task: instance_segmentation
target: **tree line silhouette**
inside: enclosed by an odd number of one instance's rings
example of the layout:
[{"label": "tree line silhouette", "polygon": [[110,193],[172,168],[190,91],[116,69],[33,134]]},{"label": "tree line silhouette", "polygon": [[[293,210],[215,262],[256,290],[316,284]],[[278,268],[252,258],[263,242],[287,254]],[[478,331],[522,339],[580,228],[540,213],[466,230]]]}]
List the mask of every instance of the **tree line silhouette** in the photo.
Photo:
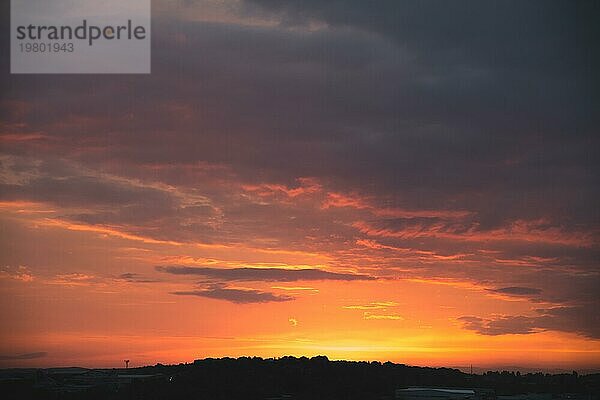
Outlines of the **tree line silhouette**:
[{"label": "tree line silhouette", "polygon": [[[3,393],[10,393],[16,398],[70,399],[200,399],[213,400],[254,399],[258,400],[309,399],[345,400],[392,399],[395,389],[411,386],[429,386],[483,388],[495,389],[497,394],[540,393],[556,393],[593,394],[600,393],[600,374],[579,375],[575,372],[567,374],[519,373],[505,371],[471,375],[457,369],[420,367],[384,362],[329,361],[326,356],[308,357],[285,357],[274,359],[265,359],[257,357],[226,358],[197,360],[190,364],[167,365],[158,364],[139,368],[104,370],[92,370],[95,374],[88,382],[99,382],[80,391],[67,389],[75,387],[74,382],[79,382],[86,375],[61,377],[55,374],[53,385],[45,387],[32,381],[11,382],[3,381],[0,388]],[[122,382],[110,386],[101,382]],[[130,381],[122,383],[126,376]]]}]

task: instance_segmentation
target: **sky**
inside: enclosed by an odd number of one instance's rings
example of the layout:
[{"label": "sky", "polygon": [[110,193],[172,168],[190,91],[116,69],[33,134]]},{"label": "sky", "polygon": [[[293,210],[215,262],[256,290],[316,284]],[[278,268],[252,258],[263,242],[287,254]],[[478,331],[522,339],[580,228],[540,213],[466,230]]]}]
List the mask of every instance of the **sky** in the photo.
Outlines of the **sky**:
[{"label": "sky", "polygon": [[[55,366],[121,367],[128,358],[131,366],[186,362],[207,357],[326,355],[332,359],[393,361],[412,365],[493,367],[510,366],[588,370],[600,370],[600,226],[598,172],[600,161],[597,23],[599,4],[585,1],[484,1],[154,0],[152,7],[152,73],[148,75],[10,75],[8,56],[0,60],[0,367]],[[2,27],[8,27],[8,1],[2,1]],[[0,51],[8,55],[8,35],[1,35]]]}]

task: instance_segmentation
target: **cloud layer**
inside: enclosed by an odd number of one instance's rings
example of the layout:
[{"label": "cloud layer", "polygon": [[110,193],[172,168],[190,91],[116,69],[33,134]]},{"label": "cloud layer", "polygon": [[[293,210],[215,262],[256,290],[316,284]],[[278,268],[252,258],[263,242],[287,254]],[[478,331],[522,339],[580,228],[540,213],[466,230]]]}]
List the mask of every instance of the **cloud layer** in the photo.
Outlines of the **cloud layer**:
[{"label": "cloud layer", "polygon": [[[105,279],[133,285],[153,282],[163,292],[248,303],[285,302],[294,298],[257,289],[234,287],[235,282],[351,282],[358,284],[406,281],[459,283],[493,299],[531,306],[494,316],[457,314],[465,329],[485,335],[529,334],[550,329],[598,339],[598,300],[600,247],[598,99],[590,88],[596,87],[597,44],[597,9],[584,2],[554,2],[546,6],[520,1],[489,2],[469,1],[450,5],[441,1],[365,1],[247,0],[229,5],[221,17],[209,21],[194,13],[194,1],[180,5],[183,15],[161,11],[153,21],[153,73],[149,76],[21,76],[8,74],[8,59],[1,59],[0,100],[0,199],[11,233],[26,225],[38,233],[50,227],[70,232],[89,232],[129,243],[109,265],[119,272],[107,273],[96,248],[77,242],[91,256],[65,271],[62,249],[77,250],[47,237],[49,256],[27,248],[35,233],[18,242],[7,236],[0,261],[6,265],[41,265],[55,281],[76,281],[78,277],[107,275]],[[208,280],[197,288],[163,289],[161,279],[187,286],[191,278]],[[16,281],[29,280],[33,272],[6,267],[1,274]],[[139,255],[143,246],[168,246],[159,256]],[[210,262],[187,263],[199,248]],[[284,255],[294,259],[287,263],[271,261]],[[382,307],[365,301],[365,311]],[[6,40],[0,49],[8,53]]]}]

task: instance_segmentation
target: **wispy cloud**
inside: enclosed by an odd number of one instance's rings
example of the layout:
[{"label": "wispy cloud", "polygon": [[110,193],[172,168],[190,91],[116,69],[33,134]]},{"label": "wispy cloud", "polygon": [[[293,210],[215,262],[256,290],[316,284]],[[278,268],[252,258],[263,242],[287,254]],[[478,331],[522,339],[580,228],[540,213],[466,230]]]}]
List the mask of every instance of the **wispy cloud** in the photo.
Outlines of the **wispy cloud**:
[{"label": "wispy cloud", "polygon": [[342,307],[345,309],[358,310],[367,310],[382,309],[386,309],[390,307],[393,307],[399,305],[395,302],[372,302],[372,303],[361,305],[350,305]]},{"label": "wispy cloud", "polygon": [[530,296],[542,294],[542,290],[537,288],[523,287],[518,287],[508,287],[493,289],[488,289],[488,291],[495,293],[516,296]]},{"label": "wispy cloud", "polygon": [[159,271],[175,275],[194,275],[212,279],[216,279],[224,281],[261,281],[284,282],[307,281],[323,281],[327,280],[342,281],[352,281],[375,280],[376,278],[369,275],[331,272],[317,269],[295,269],[273,268],[231,268],[227,269],[204,267],[174,266],[158,266],[155,268]]},{"label": "wispy cloud", "polygon": [[47,356],[47,352],[34,352],[32,353],[28,353],[12,355],[0,355],[0,360],[28,360],[42,358]]},{"label": "wispy cloud", "polygon": [[53,278],[46,280],[46,283],[51,284],[69,286],[87,286],[97,284],[103,281],[103,279],[93,275],[82,273],[69,273],[67,274],[58,274]]},{"label": "wispy cloud", "polygon": [[430,238],[467,242],[513,242],[540,243],[579,247],[590,247],[597,244],[597,236],[596,232],[576,231],[566,231],[544,219],[534,220],[514,220],[503,226],[492,229],[482,229],[479,222],[456,223],[443,220],[444,219],[437,218],[403,218],[387,219],[375,222],[357,221],[352,225],[362,233],[374,237],[379,237],[403,239]]},{"label": "wispy cloud", "polygon": [[403,320],[405,319],[401,316],[397,314],[374,314],[369,312],[365,312],[362,317],[366,320]]},{"label": "wispy cloud", "polygon": [[124,273],[117,276],[116,279],[128,282],[135,283],[155,283],[160,282],[157,280],[148,278],[143,275],[136,273]]},{"label": "wispy cloud", "polygon": [[308,287],[290,286],[292,287],[284,286],[271,286],[272,289],[275,289],[289,291],[293,291],[314,292],[319,292],[319,289]]},{"label": "wispy cloud", "polygon": [[20,266],[16,267],[8,266],[2,266],[0,269],[0,278],[4,277],[24,282],[32,282],[35,278],[27,266]]}]

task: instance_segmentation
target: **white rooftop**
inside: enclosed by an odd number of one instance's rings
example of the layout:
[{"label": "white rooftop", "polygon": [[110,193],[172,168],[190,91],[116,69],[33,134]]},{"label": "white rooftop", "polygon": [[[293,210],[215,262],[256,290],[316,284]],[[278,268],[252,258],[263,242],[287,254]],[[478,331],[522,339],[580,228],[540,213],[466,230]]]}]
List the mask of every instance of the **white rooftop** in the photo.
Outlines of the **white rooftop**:
[{"label": "white rooftop", "polygon": [[442,393],[461,394],[475,394],[475,391],[471,389],[464,389],[444,388],[440,388],[420,387],[411,387],[403,389],[398,389],[398,391],[403,392],[409,392],[430,391],[434,391]]}]

